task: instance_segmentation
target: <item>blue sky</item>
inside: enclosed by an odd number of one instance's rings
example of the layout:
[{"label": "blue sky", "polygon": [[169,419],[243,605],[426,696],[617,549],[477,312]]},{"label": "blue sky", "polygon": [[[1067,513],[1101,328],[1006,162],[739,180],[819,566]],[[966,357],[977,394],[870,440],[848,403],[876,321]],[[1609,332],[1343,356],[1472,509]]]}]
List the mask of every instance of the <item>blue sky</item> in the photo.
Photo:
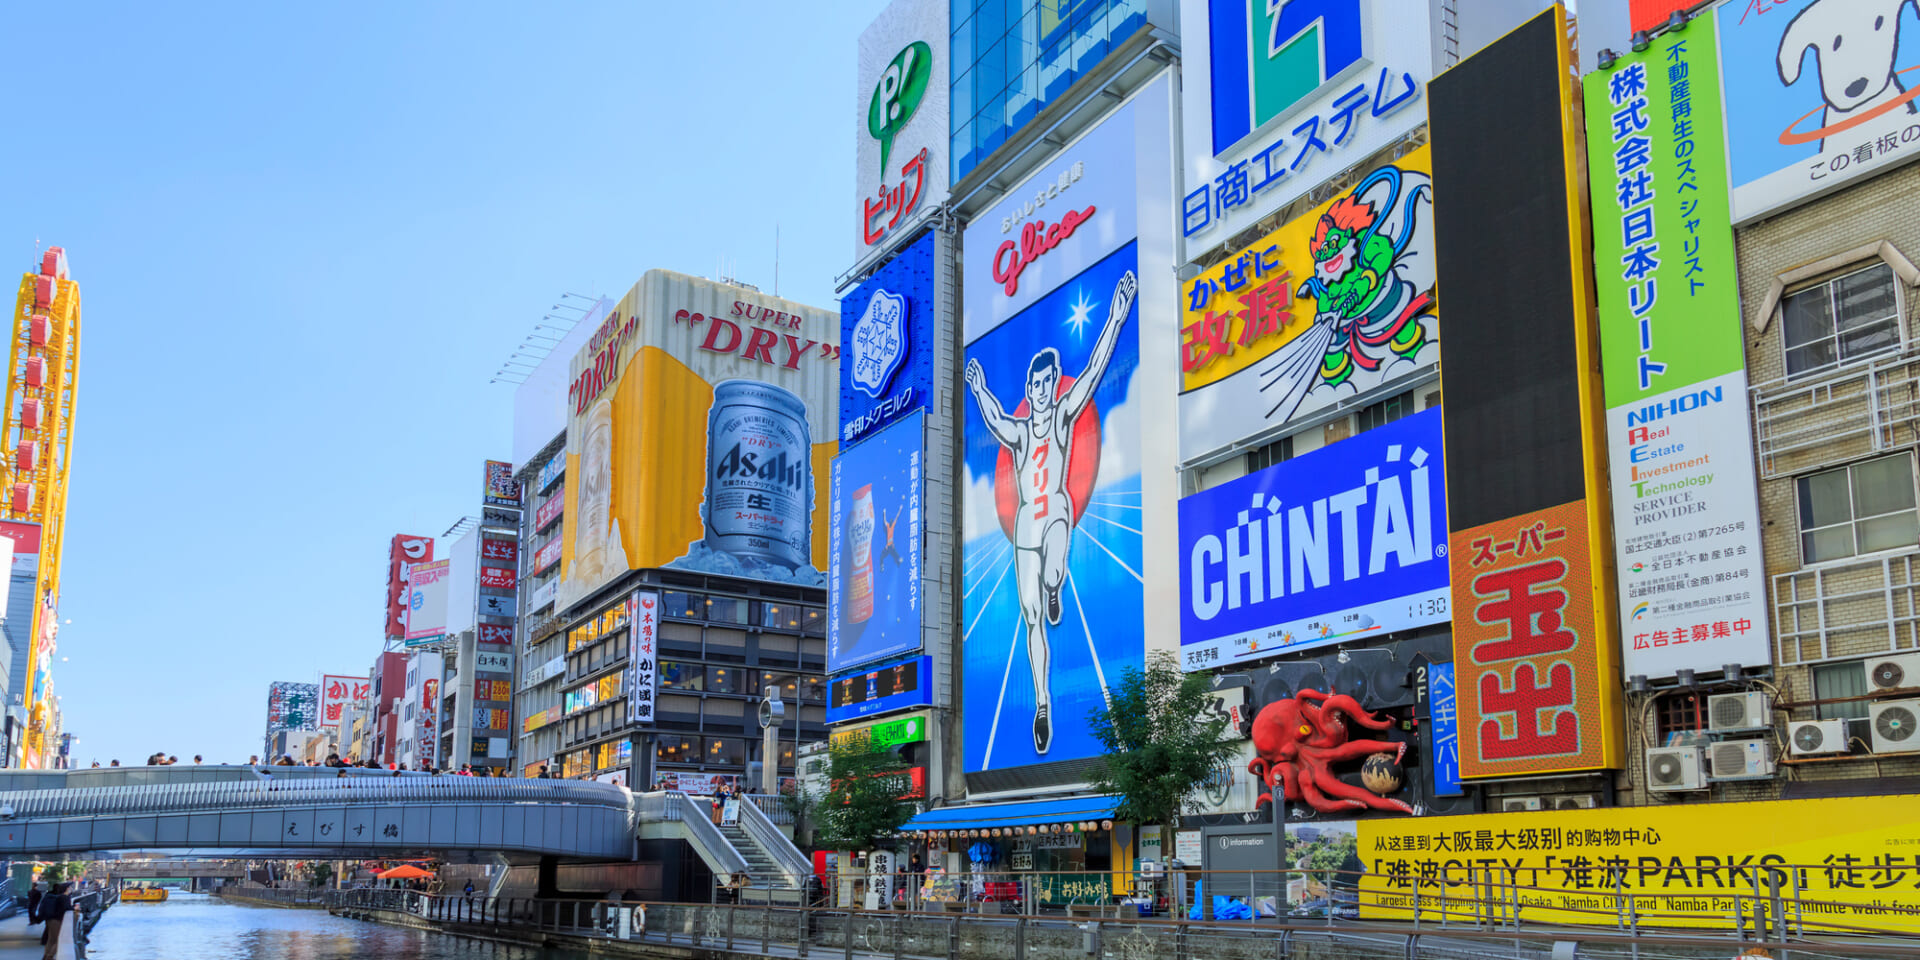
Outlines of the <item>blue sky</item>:
[{"label": "blue sky", "polygon": [[65,245],[84,298],[82,363],[69,508],[57,684],[79,761],[138,763],[154,750],[237,763],[259,749],[267,683],[364,670],[378,650],[386,542],[395,532],[437,534],[478,507],[482,460],[509,452],[511,388],[487,380],[563,292],[619,295],[652,266],[712,276],[724,259],[738,278],[772,288],[775,223],[781,230],[780,294],[831,307],[834,277],[852,263],[856,40],[883,0],[820,3],[292,6],[85,4],[32,20],[0,72],[15,95],[15,142],[0,159],[10,189],[0,210],[0,267],[27,271],[38,243]]}]

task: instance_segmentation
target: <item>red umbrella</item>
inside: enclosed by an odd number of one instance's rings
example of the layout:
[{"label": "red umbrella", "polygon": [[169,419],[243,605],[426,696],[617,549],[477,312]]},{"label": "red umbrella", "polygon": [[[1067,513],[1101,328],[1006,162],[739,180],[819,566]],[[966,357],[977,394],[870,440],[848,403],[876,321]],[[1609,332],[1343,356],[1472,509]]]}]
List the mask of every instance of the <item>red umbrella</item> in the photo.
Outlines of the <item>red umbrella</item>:
[{"label": "red umbrella", "polygon": [[419,879],[433,877],[434,873],[409,864],[404,864],[375,875],[380,879]]}]

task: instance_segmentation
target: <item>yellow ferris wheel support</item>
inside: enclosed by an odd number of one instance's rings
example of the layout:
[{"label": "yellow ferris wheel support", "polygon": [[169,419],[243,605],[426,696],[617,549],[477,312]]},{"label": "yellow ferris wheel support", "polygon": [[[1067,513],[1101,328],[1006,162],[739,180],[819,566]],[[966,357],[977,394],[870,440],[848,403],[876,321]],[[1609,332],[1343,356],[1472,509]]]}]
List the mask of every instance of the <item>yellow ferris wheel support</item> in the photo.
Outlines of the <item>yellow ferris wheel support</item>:
[{"label": "yellow ferris wheel support", "polygon": [[0,410],[0,495],[5,519],[39,524],[39,540],[27,675],[17,680],[27,708],[26,729],[18,760],[23,767],[41,767],[51,760],[46,740],[51,691],[50,668],[57,632],[57,612],[80,337],[81,299],[79,287],[69,276],[64,249],[52,246],[42,255],[37,271],[23,274],[9,332],[9,361],[4,408]]}]

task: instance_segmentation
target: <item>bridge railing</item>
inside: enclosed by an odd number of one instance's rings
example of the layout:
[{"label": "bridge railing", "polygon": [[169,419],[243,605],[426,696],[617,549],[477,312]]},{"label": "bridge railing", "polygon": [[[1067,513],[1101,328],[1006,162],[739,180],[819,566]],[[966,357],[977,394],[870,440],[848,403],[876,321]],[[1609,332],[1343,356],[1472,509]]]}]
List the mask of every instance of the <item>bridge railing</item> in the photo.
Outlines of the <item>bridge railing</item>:
[{"label": "bridge railing", "polygon": [[229,885],[215,889],[214,894],[225,898],[273,903],[289,906],[329,906],[333,902],[329,894],[336,892],[320,888],[290,888]]},{"label": "bridge railing", "polygon": [[397,804],[431,802],[577,804],[627,809],[629,795],[617,786],[589,781],[535,780],[427,775],[400,777],[387,776],[302,777],[285,780],[263,778],[249,781],[188,782],[12,791],[0,791],[0,800],[12,808],[12,819],[78,817],[228,810],[315,804]]},{"label": "bridge railing", "polygon": [[[1579,943],[1580,956],[1592,958],[1639,956],[1730,956],[1755,947],[1802,956],[1915,957],[1920,945],[1888,936],[1893,931],[1847,927],[1826,931],[1751,930],[1739,925],[1692,930],[1637,929],[1611,924],[1587,926],[1497,921],[1500,903],[1489,897],[1452,924],[1349,920],[1329,914],[1318,918],[1195,919],[1191,915],[1103,917],[1066,913],[1015,913],[853,909],[774,903],[704,904],[438,896],[399,890],[355,890],[330,893],[329,906],[339,912],[382,910],[403,912],[459,930],[539,931],[586,938],[627,940],[748,955],[806,957],[816,954],[991,960],[1038,956],[1111,956],[1137,960],[1239,960],[1320,955],[1362,960],[1415,957],[1547,956],[1565,943]],[[1339,871],[1298,871],[1320,884],[1339,884],[1345,875]],[[1227,890],[1232,879],[1218,871],[1202,881]]]}]

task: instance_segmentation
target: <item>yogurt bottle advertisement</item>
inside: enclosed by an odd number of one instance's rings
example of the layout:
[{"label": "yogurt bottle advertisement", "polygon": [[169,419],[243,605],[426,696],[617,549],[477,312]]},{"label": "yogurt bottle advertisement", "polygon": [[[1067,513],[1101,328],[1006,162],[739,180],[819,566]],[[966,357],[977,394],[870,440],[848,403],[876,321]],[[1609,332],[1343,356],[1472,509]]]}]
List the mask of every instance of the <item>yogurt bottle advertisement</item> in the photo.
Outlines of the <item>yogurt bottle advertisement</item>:
[{"label": "yogurt bottle advertisement", "polygon": [[827,671],[835,673],[880,659],[916,650],[921,646],[921,563],[924,412],[915,412],[842,453],[832,462],[830,488],[829,612],[827,646]]}]

